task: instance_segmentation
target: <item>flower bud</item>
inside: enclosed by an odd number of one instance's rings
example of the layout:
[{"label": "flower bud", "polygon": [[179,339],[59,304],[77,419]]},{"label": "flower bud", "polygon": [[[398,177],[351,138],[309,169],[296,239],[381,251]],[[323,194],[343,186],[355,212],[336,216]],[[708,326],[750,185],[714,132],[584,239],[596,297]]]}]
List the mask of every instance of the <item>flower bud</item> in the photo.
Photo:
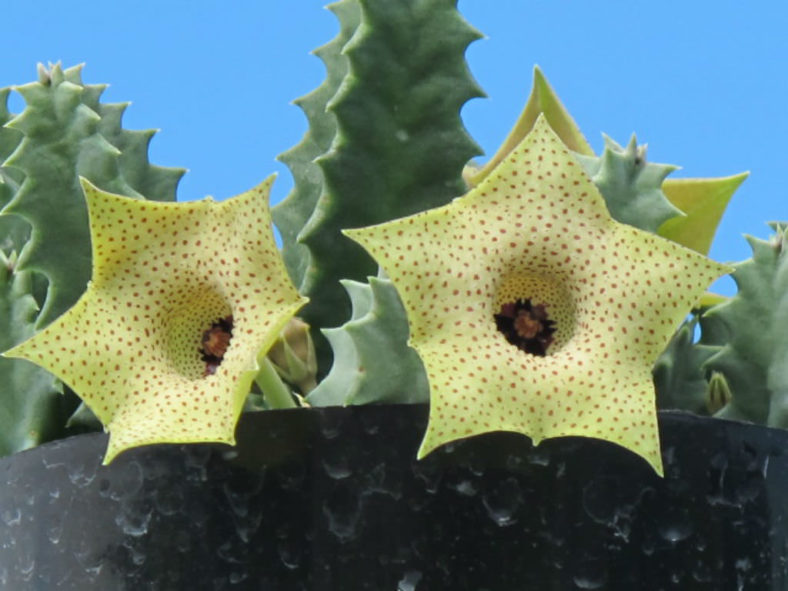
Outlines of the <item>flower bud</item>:
[{"label": "flower bud", "polygon": [[304,396],[316,387],[317,362],[314,345],[311,337],[309,324],[294,316],[281,332],[277,340],[268,352],[268,357],[281,377],[290,384],[296,386]]},{"label": "flower bud", "polygon": [[714,370],[709,381],[706,392],[706,406],[710,414],[714,414],[720,410],[732,400],[732,393],[724,374]]}]

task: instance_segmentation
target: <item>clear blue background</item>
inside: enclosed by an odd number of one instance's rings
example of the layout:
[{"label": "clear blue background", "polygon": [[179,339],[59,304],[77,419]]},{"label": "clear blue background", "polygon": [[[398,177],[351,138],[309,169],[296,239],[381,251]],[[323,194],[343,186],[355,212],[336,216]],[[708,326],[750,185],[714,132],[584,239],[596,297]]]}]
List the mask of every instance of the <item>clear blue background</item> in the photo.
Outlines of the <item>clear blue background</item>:
[{"label": "clear blue background", "polygon": [[[487,38],[472,44],[467,54],[473,73],[490,98],[468,102],[462,114],[471,133],[489,156],[493,153],[520,112],[530,90],[532,65],[539,64],[597,152],[602,148],[601,131],[623,144],[634,131],[649,147],[649,159],[683,166],[674,177],[722,176],[749,170],[752,174],[735,196],[721,226],[711,256],[725,262],[748,258],[750,251],[741,233],[768,237],[767,220],[788,219],[786,172],[788,36],[788,4],[775,1],[735,2],[731,1],[587,2],[548,0],[460,0],[460,10]],[[299,141],[305,129],[305,117],[289,101],[317,87],[324,75],[322,63],[308,52],[334,37],[338,24],[320,0],[137,0],[81,0],[77,2],[6,0],[0,10],[0,87],[34,80],[36,62],[61,61],[65,67],[84,62],[83,80],[87,83],[110,83],[103,100],[113,102],[133,101],[124,119],[127,128],[161,128],[151,145],[151,162],[190,169],[180,185],[179,198],[228,197],[249,188],[274,171],[280,171],[273,200],[283,199],[293,184],[289,172],[274,157]],[[19,97],[10,102],[14,111],[23,108]],[[733,290],[730,280],[717,288],[729,293]]]}]

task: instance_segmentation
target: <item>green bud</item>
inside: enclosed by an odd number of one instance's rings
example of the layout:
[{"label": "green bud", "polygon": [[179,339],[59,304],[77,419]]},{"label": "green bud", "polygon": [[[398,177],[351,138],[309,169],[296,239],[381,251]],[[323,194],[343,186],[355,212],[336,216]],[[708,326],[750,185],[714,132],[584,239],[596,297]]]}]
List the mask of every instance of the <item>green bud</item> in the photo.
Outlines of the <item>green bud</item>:
[{"label": "green bud", "polygon": [[723,373],[714,370],[709,381],[706,392],[706,406],[710,414],[714,414],[720,410],[732,400],[732,393],[728,383]]},{"label": "green bud", "polygon": [[268,357],[274,366],[278,374],[286,381],[299,389],[302,395],[306,395],[316,387],[317,364],[314,344],[310,335],[310,326],[299,318],[293,317],[281,332],[277,340],[268,352]]}]

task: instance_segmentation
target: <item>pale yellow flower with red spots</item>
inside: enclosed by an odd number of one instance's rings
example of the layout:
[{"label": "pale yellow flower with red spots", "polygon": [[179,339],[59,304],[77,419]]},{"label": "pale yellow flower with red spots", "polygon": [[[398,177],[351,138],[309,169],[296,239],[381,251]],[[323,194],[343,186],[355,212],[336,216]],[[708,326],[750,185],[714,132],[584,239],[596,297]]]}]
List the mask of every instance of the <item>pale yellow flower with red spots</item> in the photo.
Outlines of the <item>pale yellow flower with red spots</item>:
[{"label": "pale yellow flower with red spots", "polygon": [[[407,312],[411,343],[427,368],[430,387],[430,417],[419,458],[446,442],[491,431],[516,431],[530,436],[535,443],[556,436],[588,436],[621,444],[642,456],[660,474],[662,470],[651,369],[676,327],[711,282],[731,269],[673,242],[613,220],[596,188],[541,115],[530,134],[475,188],[446,206],[372,227],[346,231],[375,257],[397,288]],[[526,345],[541,337],[544,355],[526,351]]]},{"label": "pale yellow flower with red spots", "polygon": [[54,373],[77,393],[111,433],[105,463],[127,448],[153,443],[234,442],[234,428],[258,368],[258,358],[273,344],[284,325],[305,301],[289,280],[274,240],[267,201],[273,176],[254,189],[219,203],[210,199],[184,203],[166,203],[132,199],[107,193],[83,181],[90,217],[93,262],[92,279],[80,300],[46,329],[4,354],[29,360]]}]

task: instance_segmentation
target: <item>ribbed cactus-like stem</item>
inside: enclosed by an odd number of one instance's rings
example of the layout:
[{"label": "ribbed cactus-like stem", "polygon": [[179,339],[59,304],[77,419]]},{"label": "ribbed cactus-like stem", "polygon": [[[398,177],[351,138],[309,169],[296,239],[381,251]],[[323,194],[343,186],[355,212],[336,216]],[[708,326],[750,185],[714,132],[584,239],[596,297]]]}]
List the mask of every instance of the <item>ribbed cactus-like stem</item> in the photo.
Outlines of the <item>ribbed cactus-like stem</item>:
[{"label": "ribbed cactus-like stem", "polygon": [[632,225],[653,233],[666,221],[682,214],[668,199],[662,191],[662,184],[669,173],[679,168],[672,165],[657,164],[646,161],[646,145],[638,146],[634,134],[625,148],[606,136],[604,153],[599,157],[578,155],[578,158],[604,198],[612,217],[618,221]]},{"label": "ribbed cactus-like stem", "polygon": [[[23,178],[22,172],[2,165],[10,154],[16,149],[22,138],[21,133],[4,125],[15,116],[8,111],[7,104],[10,88],[0,89],[0,211],[8,203],[16,192]],[[29,225],[23,220],[14,216],[0,216],[0,249],[9,255],[14,251],[18,252],[29,237]]]},{"label": "ribbed cactus-like stem", "polygon": [[[0,456],[23,450],[62,435],[62,431],[67,417],[63,414],[63,402],[58,381],[48,372],[30,362],[0,357]],[[0,350],[4,351],[35,333],[34,325],[38,309],[32,290],[31,272],[16,270],[13,257],[7,258],[0,249]]]},{"label": "ribbed cactus-like stem", "polygon": [[[119,130],[121,107],[110,105],[101,107],[98,98],[103,87],[81,85],[79,77],[80,67],[64,70],[57,64],[48,70],[41,67],[39,81],[16,88],[27,103],[25,110],[6,124],[23,135],[22,141],[3,165],[17,169],[25,176],[22,184],[3,209],[3,214],[17,214],[31,225],[31,237],[20,253],[19,269],[42,273],[49,282],[46,300],[37,321],[37,327],[43,327],[74,304],[84,290],[90,275],[90,247],[86,206],[78,179],[81,175],[109,191],[141,198],[140,189],[157,188],[154,197],[172,199],[172,192],[182,171],[151,168],[141,147],[147,140]],[[104,119],[92,106],[105,113]]]},{"label": "ribbed cactus-like stem", "polygon": [[464,56],[465,48],[480,35],[461,18],[454,0],[383,2],[360,0],[360,23],[344,48],[348,71],[327,108],[336,118],[336,134],[329,152],[318,159],[324,183],[322,192],[297,239],[309,249],[301,291],[312,299],[303,315],[313,327],[336,326],[348,318],[351,308],[339,279],[364,280],[378,268],[369,256],[358,246],[341,234],[342,229],[366,226],[442,205],[465,191],[461,173],[466,161],[480,152],[460,121],[460,109],[467,100],[482,94],[469,73]]},{"label": "ribbed cactus-like stem", "polygon": [[305,275],[311,264],[310,250],[299,242],[299,236],[311,216],[324,189],[323,172],[315,160],[329,151],[336,137],[336,122],[334,114],[326,110],[327,104],[336,93],[347,72],[347,59],[341,51],[357,28],[360,16],[360,8],[357,0],[342,0],[328,6],[340,22],[340,31],[334,39],[313,52],[323,61],[326,68],[326,78],[320,86],[308,94],[294,101],[302,110],[307,118],[308,128],[301,141],[295,146],[279,156],[279,160],[288,166],[294,178],[294,188],[284,200],[272,209],[273,219],[280,232],[282,243],[282,254],[291,277],[296,285],[302,290]]}]

